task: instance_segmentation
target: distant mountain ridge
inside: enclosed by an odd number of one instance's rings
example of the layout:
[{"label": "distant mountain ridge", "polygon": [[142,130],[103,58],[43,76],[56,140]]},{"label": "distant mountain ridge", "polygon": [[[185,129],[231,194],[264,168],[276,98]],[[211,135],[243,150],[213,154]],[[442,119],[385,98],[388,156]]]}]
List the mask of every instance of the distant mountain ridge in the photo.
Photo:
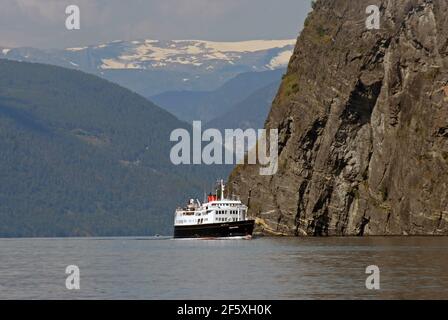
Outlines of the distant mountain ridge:
[{"label": "distant mountain ridge", "polygon": [[[243,73],[228,81],[222,86],[215,90],[211,91],[169,91],[159,95],[149,97],[149,99],[161,107],[173,114],[179,119],[189,122],[196,120],[207,122],[218,119],[225,114],[242,103],[248,97],[263,88],[274,83],[274,87],[278,87],[285,69],[278,69],[270,71]],[[267,107],[271,104],[272,99],[268,102],[264,101],[264,94],[259,92],[261,99],[257,100],[254,96],[251,103],[256,105],[258,100],[259,114],[261,117],[266,118],[268,112]],[[232,114],[235,118],[241,120],[241,116],[248,116],[234,112]],[[270,90],[269,92],[273,99],[273,94]],[[252,111],[258,112],[254,107]]]},{"label": "distant mountain ridge", "polygon": [[79,70],[97,75],[119,84],[145,96],[151,96],[167,91],[191,90],[196,91],[216,89],[230,79],[241,73],[272,70],[285,68],[289,61],[296,40],[291,38],[286,40],[259,40],[232,42],[220,42],[197,40],[151,40],[115,41],[108,43],[75,48],[57,49],[39,49],[26,47],[18,48],[0,48],[0,58],[29,62],[36,62],[60,66]]},{"label": "distant mountain ridge", "polygon": [[205,125],[208,127],[217,129],[222,132],[226,129],[237,129],[239,128],[243,130],[250,129],[255,129],[255,130],[264,128],[264,124],[270,110],[270,108],[280,85],[280,81],[275,81],[255,91],[246,98],[235,105],[222,115],[212,120]]}]

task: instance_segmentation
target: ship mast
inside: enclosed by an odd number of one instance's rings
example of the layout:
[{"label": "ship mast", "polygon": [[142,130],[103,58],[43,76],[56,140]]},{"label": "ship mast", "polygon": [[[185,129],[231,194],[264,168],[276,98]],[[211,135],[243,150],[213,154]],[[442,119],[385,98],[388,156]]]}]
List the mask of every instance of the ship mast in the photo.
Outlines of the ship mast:
[{"label": "ship mast", "polygon": [[224,188],[225,188],[222,178],[220,182],[221,186],[221,200],[224,200]]}]

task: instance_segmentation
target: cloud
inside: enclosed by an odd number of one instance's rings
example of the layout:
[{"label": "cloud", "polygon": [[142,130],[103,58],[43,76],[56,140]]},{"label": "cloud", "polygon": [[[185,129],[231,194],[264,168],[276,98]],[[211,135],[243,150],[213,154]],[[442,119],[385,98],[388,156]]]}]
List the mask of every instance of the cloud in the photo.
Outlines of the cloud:
[{"label": "cloud", "polygon": [[220,0],[191,0],[187,1],[181,0],[168,0],[164,1],[161,1],[159,5],[161,10],[165,14],[172,14],[178,17],[191,17],[200,15],[209,19],[213,19],[220,16],[224,16],[233,10],[237,9],[244,2],[249,2],[246,0],[228,0],[224,1]]},{"label": "cloud", "polygon": [[[190,0],[19,0],[1,0],[0,21],[0,44],[14,46],[32,46],[44,48],[74,46],[92,44],[120,39],[127,40],[148,38],[159,39],[184,39],[235,40],[268,38],[288,38],[295,37],[310,7],[309,0]],[[79,5],[81,12],[81,30],[69,31],[65,30],[65,7],[72,4]]]},{"label": "cloud", "polygon": [[58,14],[64,7],[63,2],[59,1],[43,0],[5,0],[7,1],[11,1],[16,3],[22,15],[28,19],[31,19],[35,21],[39,21],[45,23],[49,23],[57,21]]}]

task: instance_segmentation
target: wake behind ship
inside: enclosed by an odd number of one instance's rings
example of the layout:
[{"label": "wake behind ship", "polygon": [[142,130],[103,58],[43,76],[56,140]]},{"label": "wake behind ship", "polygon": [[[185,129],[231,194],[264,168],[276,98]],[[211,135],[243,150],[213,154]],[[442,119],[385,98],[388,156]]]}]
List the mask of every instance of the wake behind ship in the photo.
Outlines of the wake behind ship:
[{"label": "wake behind ship", "polygon": [[202,204],[197,200],[191,199],[186,207],[182,208],[177,208],[175,212],[174,231],[174,238],[194,238],[217,239],[223,238],[226,239],[251,239],[255,221],[246,218],[248,208],[240,200],[233,197],[230,199],[225,198],[224,193],[225,185],[221,179],[219,189],[215,194],[209,194],[206,201]]}]

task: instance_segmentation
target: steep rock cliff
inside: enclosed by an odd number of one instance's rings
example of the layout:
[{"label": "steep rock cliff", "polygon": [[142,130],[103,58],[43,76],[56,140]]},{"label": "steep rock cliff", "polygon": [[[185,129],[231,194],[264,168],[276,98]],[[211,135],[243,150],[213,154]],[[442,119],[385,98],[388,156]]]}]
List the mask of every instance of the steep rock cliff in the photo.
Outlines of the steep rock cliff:
[{"label": "steep rock cliff", "polygon": [[[279,170],[274,176],[260,176],[257,165],[241,165],[236,167],[229,179],[229,187],[244,200],[250,198],[250,215],[257,217],[258,230],[270,234],[305,235],[361,235],[448,234],[448,0],[319,0],[308,17],[265,125],[279,130]],[[368,30],[365,24],[367,6],[375,4],[381,9],[380,30]]]}]

